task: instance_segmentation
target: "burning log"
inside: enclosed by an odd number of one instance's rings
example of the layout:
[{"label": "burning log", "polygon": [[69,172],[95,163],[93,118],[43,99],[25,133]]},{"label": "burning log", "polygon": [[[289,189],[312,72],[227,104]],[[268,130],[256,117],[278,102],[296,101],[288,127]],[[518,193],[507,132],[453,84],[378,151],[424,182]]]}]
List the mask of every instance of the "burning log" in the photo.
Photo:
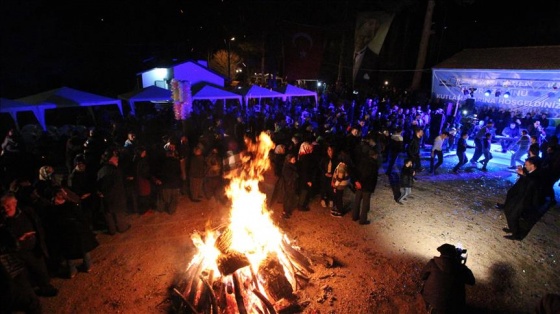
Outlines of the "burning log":
[{"label": "burning log", "polygon": [[270,302],[261,292],[256,289],[252,289],[254,290],[252,291],[261,301],[266,307],[270,314],[277,314],[277,313],[274,307]]},{"label": "burning log", "polygon": [[267,135],[261,134],[256,144],[248,143],[248,149],[243,155],[243,165],[237,173],[231,177],[227,193],[231,200],[231,220],[227,227],[207,231],[203,234],[197,232],[191,237],[198,250],[188,267],[182,293],[174,290],[181,298],[181,308],[188,312],[210,314],[238,314],[252,313],[273,314],[299,311],[300,307],[294,292],[309,280],[309,274],[313,272],[310,261],[295,248],[291,246],[288,240],[273,222],[265,206],[266,196],[259,191],[258,184],[262,179],[262,175],[269,165],[268,153],[274,144]]},{"label": "burning log", "polygon": [[274,304],[274,307],[277,313],[297,313],[301,312],[301,310],[300,306],[296,303],[290,300],[286,299],[281,299]]},{"label": "burning log", "polygon": [[194,299],[194,297],[193,293],[196,293],[198,282],[198,277],[201,272],[202,272],[203,264],[201,261],[200,263],[193,265],[187,270],[187,274],[186,275],[187,281],[185,289],[183,296],[190,300]]},{"label": "burning log", "polygon": [[228,252],[230,253],[223,254],[219,256],[217,262],[218,266],[218,270],[225,276],[232,274],[239,269],[250,265],[248,258],[244,254],[237,252]]},{"label": "burning log", "polygon": [[221,233],[216,240],[215,247],[222,253],[228,253],[229,250],[231,246],[232,236],[232,232],[230,228],[225,228]]},{"label": "burning log", "polygon": [[279,300],[283,298],[293,298],[293,290],[291,285],[285,275],[283,266],[280,263],[276,255],[277,254],[269,254],[265,260],[259,266],[258,272],[261,277],[263,284],[263,286],[271,297],[275,300]]},{"label": "burning log", "polygon": [[191,312],[192,313],[198,313],[194,306],[184,297],[182,293],[175,288],[174,287],[173,291],[176,295],[180,297],[183,302],[184,306],[186,306]]},{"label": "burning log", "polygon": [[212,307],[212,314],[218,314],[218,308],[217,299],[212,288],[206,279],[202,276],[200,276],[200,279],[206,287],[206,291],[208,291]]},{"label": "burning log", "polygon": [[246,314],[247,312],[246,308],[245,299],[243,296],[244,292],[244,290],[242,290],[242,284],[239,277],[237,273],[233,273],[232,276],[234,290],[236,303],[240,314]]},{"label": "burning log", "polygon": [[314,272],[311,268],[311,264],[307,257],[306,257],[287,243],[284,239],[281,243],[281,248],[284,253],[285,253],[298,269],[304,271],[308,273],[312,273]]}]

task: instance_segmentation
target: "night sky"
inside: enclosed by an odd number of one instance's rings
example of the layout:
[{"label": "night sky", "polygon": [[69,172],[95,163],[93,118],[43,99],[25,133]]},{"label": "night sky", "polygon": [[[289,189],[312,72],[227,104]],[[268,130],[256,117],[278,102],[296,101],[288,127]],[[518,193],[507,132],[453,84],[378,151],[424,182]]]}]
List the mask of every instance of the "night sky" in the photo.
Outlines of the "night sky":
[{"label": "night sky", "polygon": [[[352,36],[357,12],[383,10],[396,13],[392,28],[386,40],[388,52],[395,59],[387,59],[387,66],[396,69],[413,69],[427,0],[329,1],[242,1],[228,0],[188,1],[171,0],[149,1],[144,0],[52,1],[2,1],[1,8],[1,67],[0,96],[13,99],[63,86],[67,86],[112,97],[136,88],[136,73],[176,60],[207,59],[216,50],[225,48],[224,39],[235,36],[237,45],[265,40],[269,61],[266,66],[277,70],[281,47],[282,23],[286,21],[318,26],[324,30],[327,42],[324,60],[325,65],[324,79],[330,81],[336,75],[333,64],[338,62],[339,48],[335,49],[344,32]],[[428,58],[426,69],[465,48],[560,45],[560,0],[535,0],[523,5],[514,5],[511,1],[473,0],[436,0]],[[345,68],[351,67],[351,53],[345,59]],[[251,56],[244,56],[245,60],[251,61]]]}]

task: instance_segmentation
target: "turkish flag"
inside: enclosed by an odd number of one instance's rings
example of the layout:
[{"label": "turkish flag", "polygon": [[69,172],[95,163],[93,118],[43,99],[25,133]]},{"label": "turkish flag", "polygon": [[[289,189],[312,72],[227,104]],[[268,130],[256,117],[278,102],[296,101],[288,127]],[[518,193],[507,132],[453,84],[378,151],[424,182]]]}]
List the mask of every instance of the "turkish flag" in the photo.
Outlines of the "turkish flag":
[{"label": "turkish flag", "polygon": [[324,48],[323,31],[321,28],[308,25],[285,22],[284,27],[284,34],[283,38],[284,50],[284,61],[285,75],[288,81],[303,79],[318,79],[322,60]]}]

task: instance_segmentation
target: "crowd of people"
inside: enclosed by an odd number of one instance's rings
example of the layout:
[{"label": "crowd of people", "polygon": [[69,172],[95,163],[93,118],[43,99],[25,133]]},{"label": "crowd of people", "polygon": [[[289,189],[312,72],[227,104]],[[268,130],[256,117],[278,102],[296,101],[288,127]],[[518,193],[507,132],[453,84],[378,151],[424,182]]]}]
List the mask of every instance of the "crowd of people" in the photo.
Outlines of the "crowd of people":
[{"label": "crowd of people", "polygon": [[[276,144],[270,155],[275,185],[267,195],[269,204],[282,203],[283,219],[289,219],[294,210],[307,211],[313,198],[317,197],[321,206],[330,209],[332,217],[340,217],[350,212],[353,220],[362,225],[369,224],[368,214],[380,171],[389,176],[395,201],[401,204],[410,196],[417,174],[423,171],[421,150],[431,150],[429,172],[436,176],[442,164],[444,151],[456,151],[459,161],[452,171],[456,173],[467,162],[466,149],[476,148],[470,161],[475,165],[483,155],[482,170],[486,170],[492,156],[490,148],[493,141],[499,141],[504,151],[515,151],[511,157],[513,167],[527,153],[530,157],[518,172],[529,184],[516,183],[504,204],[512,237],[520,240],[523,236],[519,220],[534,222],[544,213],[546,204],[555,203],[553,187],[560,177],[560,151],[555,135],[542,136],[544,121],[505,110],[481,107],[474,122],[453,115],[438,104],[415,106],[387,96],[367,99],[361,104],[322,98],[318,105],[303,100],[295,103],[272,100],[262,105],[233,106],[226,109],[209,102],[195,103],[190,117],[186,121],[175,122],[170,108],[162,108],[149,117],[128,117],[123,120],[89,128],[85,134],[75,130],[57,139],[64,145],[51,145],[51,155],[33,148],[37,143],[25,143],[14,128],[8,131],[2,144],[0,192],[2,191],[1,252],[15,262],[4,267],[8,269],[2,289],[14,289],[25,297],[5,300],[15,308],[23,304],[30,313],[40,307],[36,296],[55,296],[58,291],[49,283],[52,276],[74,277],[77,271],[87,272],[93,267],[89,253],[98,245],[94,233],[103,232],[113,235],[126,232],[131,228],[128,217],[162,212],[172,215],[177,211],[180,198],[184,197],[195,203],[213,198],[218,202],[227,203],[224,174],[239,166],[241,154],[249,142],[265,131]],[[529,201],[512,199],[528,189],[542,191]],[[352,188],[355,198],[351,204],[344,204],[343,192]],[[534,137],[536,142],[526,146],[526,136]],[[468,137],[473,136],[475,147],[467,144]],[[45,156],[63,156],[62,160]]]}]

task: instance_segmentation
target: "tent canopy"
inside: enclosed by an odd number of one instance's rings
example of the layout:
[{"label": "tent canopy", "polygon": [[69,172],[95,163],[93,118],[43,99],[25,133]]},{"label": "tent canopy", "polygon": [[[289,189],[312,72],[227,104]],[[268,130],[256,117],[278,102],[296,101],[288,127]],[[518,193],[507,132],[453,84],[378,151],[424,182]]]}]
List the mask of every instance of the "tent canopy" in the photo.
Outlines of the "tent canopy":
[{"label": "tent canopy", "polygon": [[29,111],[33,112],[33,113],[43,129],[43,130],[47,130],[45,119],[44,111],[47,109],[52,109],[56,108],[56,105],[47,103],[43,103],[42,105],[34,105],[19,101],[4,98],[0,98],[0,112],[10,114],[15,123],[16,126],[19,130],[19,125],[18,120],[17,113],[22,112]]},{"label": "tent canopy", "polygon": [[45,104],[53,104],[58,108],[87,106],[110,105],[117,105],[122,115],[122,101],[121,100],[98,95],[66,87],[59,88],[17,99],[18,101],[34,105],[42,106]]},{"label": "tent canopy", "polygon": [[280,98],[284,97],[284,95],[276,91],[275,91],[255,85],[251,85],[253,86],[243,88],[236,91],[238,93],[243,96],[245,104],[246,103],[247,103],[249,99],[254,98],[256,98],[260,100],[262,98]]},{"label": "tent canopy", "polygon": [[315,101],[316,104],[317,102],[317,93],[312,91],[294,86],[292,85],[288,84],[286,85],[281,87],[276,90],[281,93],[286,97],[314,97]]},{"label": "tent canopy", "polygon": [[121,100],[127,101],[130,105],[132,114],[135,115],[135,103],[138,102],[161,101],[172,102],[172,96],[170,90],[153,85],[142,89],[126,93],[118,96]]},{"label": "tent canopy", "polygon": [[203,85],[197,86],[193,88],[193,100],[200,100],[205,99],[212,100],[225,99],[223,100],[230,99],[237,99],[242,104],[242,96],[222,89],[218,87],[212,85]]}]

